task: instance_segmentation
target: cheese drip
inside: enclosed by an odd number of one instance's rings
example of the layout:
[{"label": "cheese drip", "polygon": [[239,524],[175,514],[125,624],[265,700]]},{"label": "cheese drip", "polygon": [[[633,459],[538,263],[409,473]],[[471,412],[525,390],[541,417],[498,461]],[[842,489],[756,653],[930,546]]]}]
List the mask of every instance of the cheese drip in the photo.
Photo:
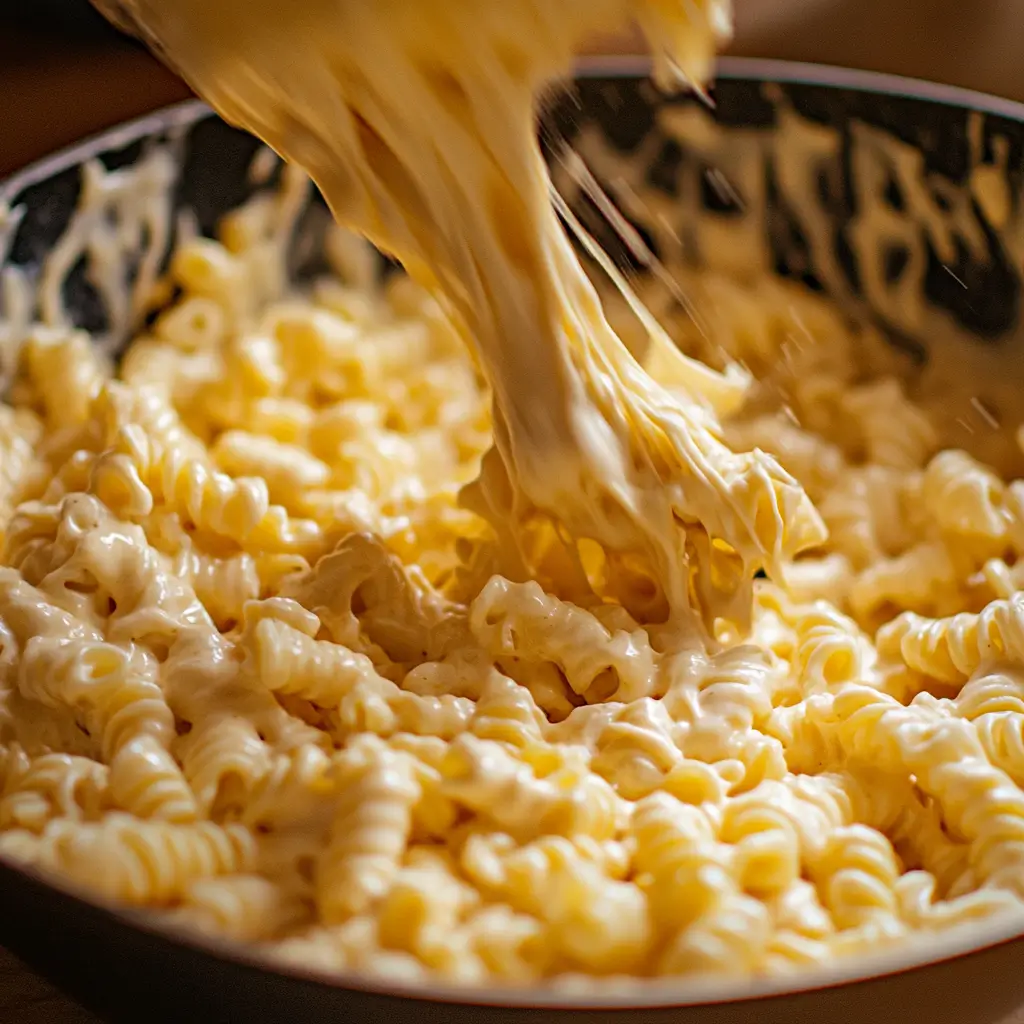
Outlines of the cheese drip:
[{"label": "cheese drip", "polygon": [[[659,84],[707,79],[716,42],[729,32],[726,0],[369,0],[138,0],[137,19],[190,82],[226,119],[250,130],[312,175],[339,221],[359,231],[439,294],[461,325],[494,394],[494,444],[463,500],[490,522],[498,536],[493,570],[513,579],[558,577],[562,593],[574,598],[591,588],[651,617],[665,616],[688,636],[706,635],[719,617],[743,625],[749,614],[751,580],[759,568],[778,576],[787,560],[824,539],[824,526],[798,483],[762,451],[734,453],[722,441],[716,417],[739,403],[744,384],[740,374],[719,375],[679,354],[653,323],[647,373],[617,338],[555,212],[535,131],[536,98],[566,72],[583,39],[639,21],[656,51]],[[600,558],[581,559],[582,541],[597,542]]]}]

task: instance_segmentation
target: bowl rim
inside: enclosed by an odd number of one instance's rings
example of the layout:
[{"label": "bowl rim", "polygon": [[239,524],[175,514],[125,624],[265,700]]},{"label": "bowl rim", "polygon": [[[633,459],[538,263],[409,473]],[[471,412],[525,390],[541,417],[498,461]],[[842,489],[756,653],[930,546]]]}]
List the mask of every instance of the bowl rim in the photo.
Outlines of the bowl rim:
[{"label": "bowl rim", "polygon": [[[1024,103],[978,91],[893,74],[820,64],[763,58],[724,56],[717,61],[716,78],[765,81],[855,91],[925,101],[977,111],[1024,123]],[[186,128],[214,112],[204,101],[190,98],[97,132],[41,158],[0,180],[0,206],[11,201],[23,190],[110,150],[121,149],[146,137],[179,128]],[[651,58],[641,55],[597,55],[582,58],[575,64],[574,77],[647,78],[651,70]]]},{"label": "bowl rim", "polygon": [[[771,978],[680,980],[641,979],[629,987],[590,995],[542,988],[460,987],[448,984],[387,982],[353,972],[331,972],[276,962],[220,938],[192,933],[159,919],[154,913],[117,906],[88,897],[66,884],[0,853],[0,870],[57,894],[81,910],[104,916],[109,921],[241,967],[276,974],[293,981],[381,996],[438,1003],[514,1009],[616,1011],[691,1008],[783,998],[879,981],[985,952],[1024,940],[1024,907],[983,922],[964,924],[939,935],[919,934],[895,948]],[[756,58],[722,57],[717,64],[716,77],[815,86],[921,100],[991,114],[1024,124],[1024,103],[966,89],[888,74],[815,64]],[[39,160],[0,181],[0,210],[29,188],[111,150],[119,150],[148,137],[186,128],[215,113],[205,102],[195,99],[174,104],[92,135]],[[651,60],[643,56],[592,56],[578,61],[575,77],[637,78],[650,75]]]}]

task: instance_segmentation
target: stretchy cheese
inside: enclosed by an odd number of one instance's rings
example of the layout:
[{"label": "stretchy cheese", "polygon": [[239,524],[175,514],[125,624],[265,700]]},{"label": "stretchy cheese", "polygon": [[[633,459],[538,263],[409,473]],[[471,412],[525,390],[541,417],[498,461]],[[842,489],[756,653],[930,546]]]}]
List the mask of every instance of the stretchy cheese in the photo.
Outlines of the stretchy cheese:
[{"label": "stretchy cheese", "polygon": [[261,2],[138,3],[135,15],[190,81],[228,120],[245,126],[312,174],[338,220],[365,235],[443,297],[460,322],[494,395],[494,447],[464,499],[506,540],[497,570],[516,580],[539,576],[554,557],[578,563],[578,541],[596,541],[606,557],[603,574],[580,567],[580,584],[632,607],[653,589],[677,628],[694,635],[720,617],[743,623],[750,606],[749,581],[761,567],[778,575],[787,559],[823,538],[823,526],[796,482],[762,452],[733,454],[721,441],[715,417],[722,395],[742,386],[736,374],[726,382],[680,356],[655,327],[653,339],[660,384],[641,368],[616,337],[552,207],[547,173],[535,137],[535,110],[543,91],[568,70],[574,53],[587,37],[639,20],[660,59],[657,76],[663,83],[706,80],[716,44],[729,30],[729,10],[722,1],[480,2]]}]

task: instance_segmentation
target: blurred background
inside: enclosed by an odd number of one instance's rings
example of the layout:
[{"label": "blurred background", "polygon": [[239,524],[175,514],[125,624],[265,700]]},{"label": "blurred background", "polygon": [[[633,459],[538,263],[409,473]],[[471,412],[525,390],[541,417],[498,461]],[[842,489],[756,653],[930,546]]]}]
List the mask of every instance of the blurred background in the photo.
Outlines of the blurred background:
[{"label": "blurred background", "polygon": [[[908,75],[986,91],[1024,101],[1024,0],[736,0],[736,37],[730,52],[746,56],[764,56],[825,63]],[[190,95],[186,87],[135,44],[117,35],[93,10],[87,0],[0,0],[0,176],[95,131]],[[600,44],[602,50],[637,51],[637,41],[626,38]]]}]

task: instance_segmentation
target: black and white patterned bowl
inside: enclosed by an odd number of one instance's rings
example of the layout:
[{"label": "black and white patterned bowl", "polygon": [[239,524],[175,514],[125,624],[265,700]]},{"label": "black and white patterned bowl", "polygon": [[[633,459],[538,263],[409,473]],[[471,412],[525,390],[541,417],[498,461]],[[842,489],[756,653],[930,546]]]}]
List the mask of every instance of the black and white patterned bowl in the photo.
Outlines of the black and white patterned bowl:
[{"label": "black and white patterned bowl", "polygon": [[[882,329],[910,382],[941,391],[944,409],[979,445],[1004,448],[1024,417],[1024,106],[965,91],[866,73],[751,60],[723,60],[713,113],[692,98],[661,99],[648,85],[642,60],[611,58],[588,61],[572,93],[548,106],[542,135],[571,206],[621,264],[641,274],[645,264],[600,217],[586,191],[558,171],[561,142],[569,140],[620,205],[649,250],[667,265],[690,262],[738,277],[773,272],[828,295],[855,321]],[[581,1021],[801,1024],[899,1022],[903,1024],[994,1024],[1024,1002],[1024,918],[984,923],[874,956],[783,979],[709,982],[685,988],[652,987],[629,994],[586,997],[545,993],[389,987],[352,977],[267,969],[243,950],[170,931],[145,914],[97,907],[0,858],[0,942],[88,1006],[111,1020],[189,1022],[481,1021],[547,1020],[570,1011]],[[60,296],[41,294],[40,273],[72,219],[83,182],[144,160],[156,142],[169,143],[175,161],[162,186],[169,204],[205,232],[252,192],[256,141],[218,121],[201,103],[188,103],[131,123],[41,162],[0,184],[0,342],[16,320],[48,310],[93,331],[115,351],[124,342],[126,321],[106,306],[90,275],[89,254],[71,262]],[[292,270],[300,278],[323,265],[318,247],[327,214],[316,202],[305,213],[292,250]],[[143,248],[153,242],[144,232],[122,252],[126,279],[137,273]]]}]

